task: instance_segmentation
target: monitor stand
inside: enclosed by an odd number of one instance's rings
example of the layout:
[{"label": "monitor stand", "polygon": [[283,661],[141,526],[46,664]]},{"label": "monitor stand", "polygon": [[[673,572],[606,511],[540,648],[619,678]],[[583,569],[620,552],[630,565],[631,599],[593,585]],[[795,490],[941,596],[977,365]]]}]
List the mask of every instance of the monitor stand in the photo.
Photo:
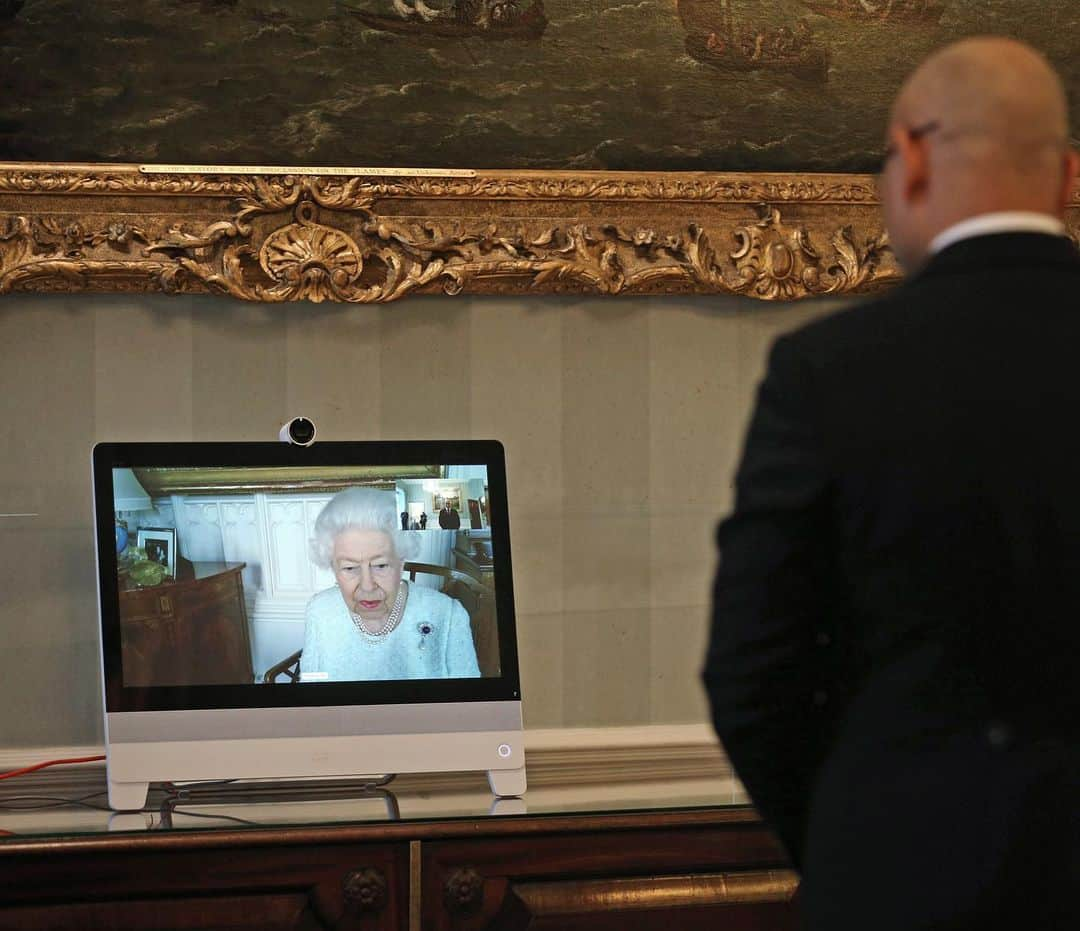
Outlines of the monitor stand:
[{"label": "monitor stand", "polygon": [[150,786],[149,782],[116,782],[110,779],[107,781],[108,799],[109,807],[115,812],[138,812],[145,806]]},{"label": "monitor stand", "polygon": [[[149,790],[149,782],[116,782],[110,779],[107,784],[109,805],[114,811],[121,812],[139,811],[145,806]],[[489,770],[487,774],[490,790],[496,798],[518,798],[525,794],[527,787],[526,769],[522,767],[510,770]],[[252,791],[250,787],[260,785],[265,788],[267,797],[273,794],[275,784],[280,785],[280,791],[284,792],[296,786],[296,781],[260,780],[244,780],[236,784],[236,792]],[[390,781],[384,776],[353,780],[350,784],[376,788]],[[172,783],[177,789],[190,791],[184,783]],[[319,779],[312,779],[310,785],[318,785]],[[373,782],[372,779],[381,780],[386,778],[386,782]],[[206,783],[192,783],[192,788]]]},{"label": "monitor stand", "polygon": [[528,813],[527,805],[525,799],[520,797],[496,797],[492,802],[489,808],[489,815],[494,816],[520,816]]},{"label": "monitor stand", "polygon": [[[117,811],[142,809],[150,783],[318,779],[363,780],[376,773],[487,772],[491,791],[498,797],[518,797],[526,791],[526,765],[519,701],[497,701],[407,705],[334,706],[107,713],[106,747],[109,806]],[[347,726],[363,732],[340,733]]]},{"label": "monitor stand", "polygon": [[488,770],[488,781],[492,794],[499,798],[512,798],[524,795],[527,787],[526,772],[525,768],[506,770]]}]

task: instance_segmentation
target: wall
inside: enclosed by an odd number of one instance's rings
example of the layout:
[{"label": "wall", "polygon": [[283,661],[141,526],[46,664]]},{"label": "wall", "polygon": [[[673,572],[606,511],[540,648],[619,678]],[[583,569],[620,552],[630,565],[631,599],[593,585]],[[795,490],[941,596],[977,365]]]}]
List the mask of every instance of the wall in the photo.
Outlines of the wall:
[{"label": "wall", "polygon": [[89,449],[98,440],[265,440],[275,438],[281,421],[301,412],[317,421],[320,439],[496,437],[506,444],[526,725],[535,728],[704,721],[705,711],[697,677],[705,637],[715,521],[731,504],[731,477],[768,345],[776,334],[838,304],[767,305],[742,299],[415,298],[389,307],[253,306],[213,297],[7,295],[0,299],[0,443],[0,512],[38,512],[38,518],[0,519],[0,622],[6,635],[0,691],[0,747],[90,745],[101,742],[95,575],[90,532]]}]

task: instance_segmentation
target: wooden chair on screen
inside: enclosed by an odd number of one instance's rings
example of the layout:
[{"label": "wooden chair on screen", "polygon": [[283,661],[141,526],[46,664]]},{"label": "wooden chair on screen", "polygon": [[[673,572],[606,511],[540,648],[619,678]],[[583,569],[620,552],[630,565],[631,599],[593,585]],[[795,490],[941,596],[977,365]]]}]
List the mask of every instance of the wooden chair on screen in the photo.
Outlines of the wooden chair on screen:
[{"label": "wooden chair on screen", "polygon": [[[499,657],[496,616],[493,590],[465,573],[444,566],[417,562],[404,562],[403,569],[410,581],[415,582],[418,574],[438,576],[443,580],[439,588],[443,593],[459,601],[468,613],[479,667],[482,676],[499,676]],[[302,650],[298,650],[267,670],[263,676],[263,683],[275,683],[283,675],[289,683],[299,682]]]}]

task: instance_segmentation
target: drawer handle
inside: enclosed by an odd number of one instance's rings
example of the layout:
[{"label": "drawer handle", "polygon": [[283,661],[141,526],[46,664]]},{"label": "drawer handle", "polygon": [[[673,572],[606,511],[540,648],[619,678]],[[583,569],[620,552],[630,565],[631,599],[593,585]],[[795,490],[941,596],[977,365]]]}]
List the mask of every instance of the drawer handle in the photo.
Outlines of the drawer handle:
[{"label": "drawer handle", "polygon": [[448,878],[444,890],[444,899],[447,910],[451,915],[464,916],[471,914],[479,909],[483,901],[484,881],[481,875],[470,866],[455,870]]},{"label": "drawer handle", "polygon": [[530,914],[550,920],[555,916],[582,915],[609,910],[624,910],[626,914],[636,910],[675,908],[693,906],[706,907],[791,902],[799,885],[798,875],[791,871],[778,869],[685,875],[515,883],[512,891],[527,907]]},{"label": "drawer handle", "polygon": [[347,907],[360,914],[375,914],[381,911],[387,902],[388,894],[387,880],[382,872],[374,867],[350,872],[343,879],[343,897]]}]

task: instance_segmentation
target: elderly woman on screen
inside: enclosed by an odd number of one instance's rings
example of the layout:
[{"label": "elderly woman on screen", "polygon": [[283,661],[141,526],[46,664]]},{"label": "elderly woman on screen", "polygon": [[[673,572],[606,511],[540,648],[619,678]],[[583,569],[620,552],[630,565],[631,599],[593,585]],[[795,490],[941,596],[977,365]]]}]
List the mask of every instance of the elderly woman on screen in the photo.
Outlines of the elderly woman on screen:
[{"label": "elderly woman on screen", "polygon": [[313,562],[334,572],[337,586],[315,594],[307,606],[301,669],[302,681],[336,681],[463,678],[480,676],[468,614],[459,602],[435,590],[409,584],[402,576],[404,558],[413,555],[420,535],[401,530],[394,492],[356,487],[339,492],[326,505],[316,520],[311,546]]}]

